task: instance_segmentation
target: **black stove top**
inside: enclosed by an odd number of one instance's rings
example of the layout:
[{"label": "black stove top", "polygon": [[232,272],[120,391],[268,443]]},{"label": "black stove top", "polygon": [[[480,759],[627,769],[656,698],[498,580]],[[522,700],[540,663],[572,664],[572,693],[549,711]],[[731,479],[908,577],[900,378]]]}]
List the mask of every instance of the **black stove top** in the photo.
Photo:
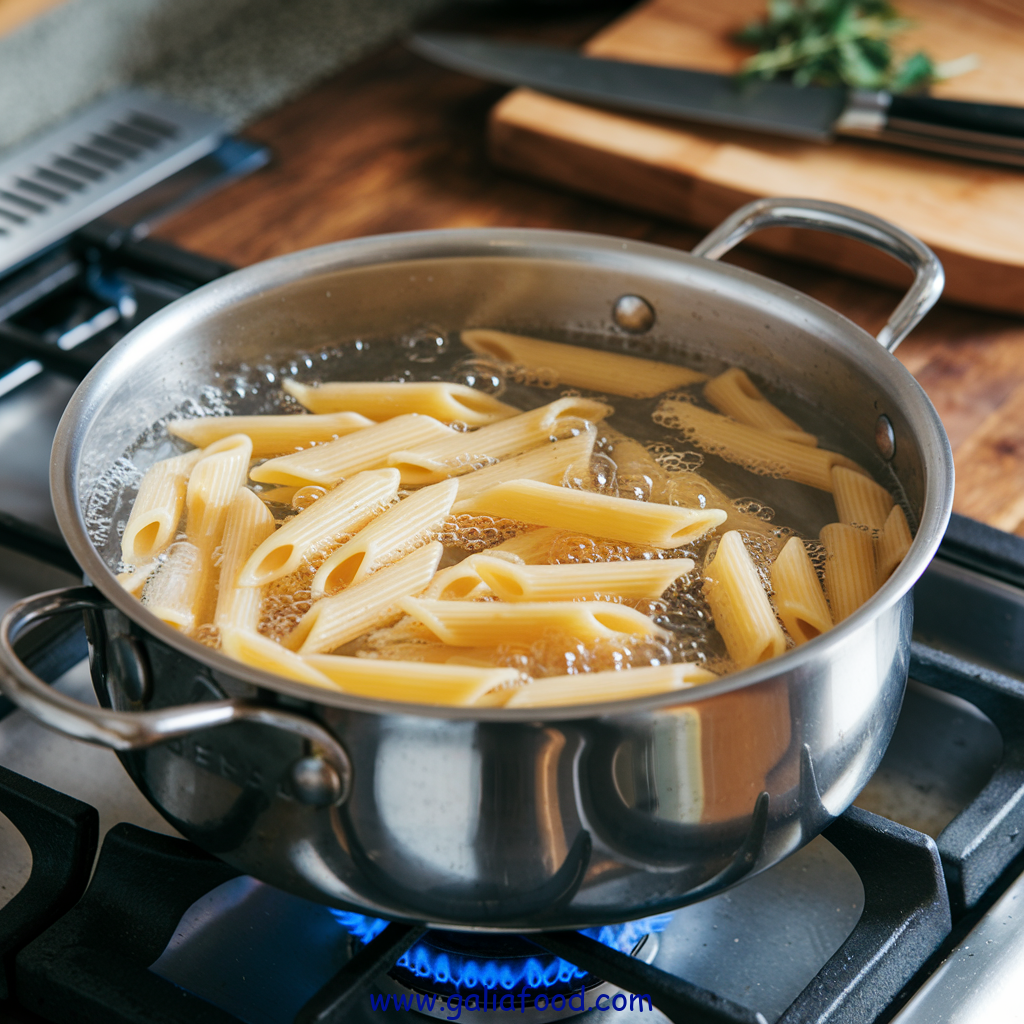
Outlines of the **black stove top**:
[{"label": "black stove top", "polygon": [[[7,848],[0,827],[0,1018],[114,1024],[225,1022],[260,1024],[398,1020],[418,1011],[451,1020],[563,1020],[583,1011],[585,1020],[702,1022],[811,1024],[892,1020],[923,985],[935,987],[944,956],[957,951],[1021,872],[1024,791],[1024,541],[955,516],[937,559],[918,585],[910,689],[890,752],[860,800],[804,851],[743,885],[617,942],[610,933],[547,932],[519,940],[542,972],[570,964],[561,1008],[529,973],[482,972],[472,986],[451,983],[450,958],[474,956],[472,940],[399,923],[358,921],[263,886],[183,840],[124,819],[103,833],[96,810],[81,798],[76,763],[36,771],[39,740],[27,744],[21,714],[0,699],[0,765],[0,811],[22,838]],[[97,222],[0,283],[0,407],[55,376],[77,380],[125,331],[173,299],[231,270],[226,266]],[[73,674],[87,652],[81,623],[58,621],[41,625],[18,642],[23,659],[48,681]],[[78,569],[59,536],[35,517],[0,511],[0,546],[74,573]],[[445,955],[445,985],[420,977],[414,968],[428,948]],[[809,761],[801,780],[809,801],[818,797]],[[19,870],[3,850],[30,849]],[[106,808],[107,825],[129,812]],[[57,780],[56,790],[25,775]]]}]

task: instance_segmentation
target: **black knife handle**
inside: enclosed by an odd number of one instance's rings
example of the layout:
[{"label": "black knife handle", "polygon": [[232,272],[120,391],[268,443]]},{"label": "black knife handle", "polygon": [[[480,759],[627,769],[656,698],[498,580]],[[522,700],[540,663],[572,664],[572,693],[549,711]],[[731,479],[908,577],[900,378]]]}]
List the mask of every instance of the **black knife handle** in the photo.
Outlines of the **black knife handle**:
[{"label": "black knife handle", "polygon": [[1005,145],[1016,139],[1024,150],[1024,108],[1011,106],[940,99],[928,96],[893,96],[888,110],[888,125],[893,129],[916,130],[930,134],[948,131],[958,133],[964,132],[1005,137],[1001,141]]}]

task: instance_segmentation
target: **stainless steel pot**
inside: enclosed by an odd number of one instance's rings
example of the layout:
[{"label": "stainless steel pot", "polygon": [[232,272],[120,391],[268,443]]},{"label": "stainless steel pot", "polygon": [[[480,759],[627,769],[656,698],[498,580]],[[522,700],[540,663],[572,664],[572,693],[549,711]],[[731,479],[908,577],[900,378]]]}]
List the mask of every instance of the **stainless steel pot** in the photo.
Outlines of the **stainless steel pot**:
[{"label": "stainless steel pot", "polygon": [[[779,861],[808,841],[851,803],[882,758],[897,718],[906,681],[912,616],[911,587],[936,551],[950,514],[953,474],[950,450],[938,417],[919,386],[890,352],[939,297],[943,269],[923,244],[875,217],[827,203],[769,199],[742,209],[689,253],[596,235],[509,229],[441,231],[369,238],[302,252],[241,270],[172,304],[128,335],[83,381],[61,421],[52,456],[52,491],[62,531],[93,586],[38,595],[12,607],[2,624],[0,690],[41,722],[66,734],[115,749],[143,793],[182,834],[246,872],[299,895],[376,915],[458,928],[513,930],[591,926],[663,911],[705,897]],[[881,473],[889,461],[904,488],[919,529],[907,559],[870,602],[828,634],[775,660],[685,693],[561,710],[446,709],[379,702],[325,692],[241,665],[177,634],[122,590],[90,539],[86,519],[96,481],[146,427],[210,381],[220,365],[280,363],[296,350],[368,335],[400,337],[424,324],[501,327],[556,336],[568,326],[597,333],[632,351],[726,359],[782,383],[853,432],[860,450],[848,452]],[[715,260],[755,229],[777,225],[817,228],[864,240],[911,264],[916,280],[877,341],[842,316],[788,287]],[[44,618],[85,611],[100,708],[84,707],[53,690],[27,670],[13,651],[16,638]],[[616,325],[616,300],[625,293],[642,296],[657,314],[654,326],[638,337]]]}]

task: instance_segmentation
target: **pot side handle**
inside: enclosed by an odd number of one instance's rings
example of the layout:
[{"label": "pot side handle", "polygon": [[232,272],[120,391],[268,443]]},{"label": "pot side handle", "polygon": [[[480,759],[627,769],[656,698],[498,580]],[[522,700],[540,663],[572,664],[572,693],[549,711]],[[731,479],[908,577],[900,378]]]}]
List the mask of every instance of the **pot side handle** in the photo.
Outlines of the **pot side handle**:
[{"label": "pot side handle", "polygon": [[870,244],[907,265],[915,274],[915,280],[877,337],[878,342],[891,353],[938,301],[944,286],[944,270],[939,260],[928,246],[914,236],[886,220],[852,207],[823,201],[795,198],[767,198],[752,202],[740,208],[713,230],[693,248],[692,255],[717,261],[746,238],[759,230],[775,227],[799,227],[832,233]]},{"label": "pot side handle", "polygon": [[88,610],[101,610],[109,604],[99,591],[92,587],[72,587],[37,594],[14,604],[0,621],[0,693],[45,726],[65,735],[117,751],[142,749],[201,730],[243,721],[282,729],[312,743],[317,753],[294,762],[291,773],[292,789],[299,801],[319,807],[342,803],[350,792],[352,769],[346,750],[326,728],[302,715],[231,699],[138,712],[126,712],[88,705],[59,692],[33,673],[21,660],[14,648],[17,640],[29,627],[53,616]]}]

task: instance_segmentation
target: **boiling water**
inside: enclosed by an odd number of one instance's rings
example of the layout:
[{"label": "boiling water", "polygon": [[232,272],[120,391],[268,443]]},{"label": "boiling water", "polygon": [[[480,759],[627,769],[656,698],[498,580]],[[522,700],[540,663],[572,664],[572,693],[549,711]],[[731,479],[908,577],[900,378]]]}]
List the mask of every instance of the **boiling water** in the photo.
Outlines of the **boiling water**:
[{"label": "boiling water", "polygon": [[[154,462],[178,454],[189,446],[167,435],[165,425],[171,418],[234,414],[301,414],[305,410],[279,387],[282,378],[291,377],[305,383],[333,380],[364,381],[452,381],[480,390],[525,411],[581,391],[561,388],[541,371],[508,367],[469,352],[455,337],[431,328],[398,340],[364,340],[297,355],[285,365],[220,366],[209,386],[151,426],[96,484],[87,501],[86,517],[91,536],[112,569],[120,572],[120,540],[142,475]],[[762,474],[695,450],[656,410],[662,397],[641,400],[585,391],[616,409],[599,429],[590,465],[570,467],[563,484],[635,500],[650,500],[653,480],[643,472],[620,473],[615,460],[613,430],[638,440],[686,498],[681,504],[703,503],[701,477],[730,497],[731,527],[738,528],[770,595],[769,566],[788,537],[802,537],[822,579],[825,555],[817,537],[821,528],[837,518],[830,493]],[[624,602],[651,616],[669,638],[637,637],[586,642],[556,633],[540,636],[532,645],[498,646],[492,661],[535,677],[687,661],[701,662],[720,674],[731,667],[704,596],[701,569],[712,557],[718,539],[713,535],[684,548],[667,551],[563,532],[554,537],[547,555],[548,563],[575,563],[644,558],[691,557],[698,569],[674,584],[657,600]],[[312,605],[311,582],[314,571],[344,539],[311,554],[297,572],[265,587],[260,631],[280,640]],[[821,412],[758,380],[766,397],[829,447],[873,466],[882,483],[906,506],[894,475]],[[438,532],[417,541],[440,540],[445,547],[442,568],[531,529],[524,524],[483,516],[451,516]],[[431,635],[407,618],[347,645],[338,652],[369,657],[430,660],[441,657]],[[267,502],[274,515],[282,521],[314,503],[326,491],[306,486],[287,505]],[[672,393],[708,408],[699,383]],[[194,638],[215,648],[219,641],[215,627],[202,626]],[[581,430],[583,422],[560,423],[558,438]]]}]

